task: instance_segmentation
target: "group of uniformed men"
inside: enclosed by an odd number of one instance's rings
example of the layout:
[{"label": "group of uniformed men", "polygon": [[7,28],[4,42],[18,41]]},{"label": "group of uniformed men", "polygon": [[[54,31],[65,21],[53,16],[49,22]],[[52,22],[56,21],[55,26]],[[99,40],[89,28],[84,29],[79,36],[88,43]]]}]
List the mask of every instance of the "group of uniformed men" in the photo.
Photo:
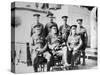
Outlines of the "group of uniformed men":
[{"label": "group of uniformed men", "polygon": [[[83,19],[78,19],[76,20],[78,24],[77,25],[73,25],[69,26],[67,23],[68,16],[62,16],[62,18],[64,22],[64,24],[60,26],[59,30],[57,24],[57,23],[52,20],[55,18],[53,14],[48,14],[47,17],[50,18],[50,22],[45,25],[45,28],[39,21],[40,14],[35,14],[32,16],[37,17],[37,24],[32,27],[31,32],[31,40],[30,44],[31,50],[30,50],[32,62],[32,63],[35,67],[35,61],[36,63],[35,59],[37,56],[42,54],[42,55],[46,60],[47,58],[47,71],[50,71],[50,67],[52,66],[53,57],[54,55],[61,56],[62,58],[63,65],[64,67],[69,66],[74,66],[75,64],[79,64],[80,62],[80,55],[82,52],[83,56],[83,65],[85,65],[85,50],[87,43],[87,35],[86,30],[82,25]],[[37,72],[37,69],[34,67],[35,72]]]}]

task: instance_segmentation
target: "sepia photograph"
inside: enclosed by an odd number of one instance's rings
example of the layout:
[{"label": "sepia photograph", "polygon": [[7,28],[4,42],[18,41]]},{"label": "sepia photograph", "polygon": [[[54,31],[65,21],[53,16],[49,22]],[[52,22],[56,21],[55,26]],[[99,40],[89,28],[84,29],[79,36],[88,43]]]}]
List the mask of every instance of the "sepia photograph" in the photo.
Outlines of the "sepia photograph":
[{"label": "sepia photograph", "polygon": [[16,73],[25,73],[44,72],[64,71],[74,70],[97,69],[98,63],[97,65],[98,57],[98,31],[98,8],[95,6],[74,5],[60,4],[46,3],[30,2],[12,2],[11,5],[11,72]]}]

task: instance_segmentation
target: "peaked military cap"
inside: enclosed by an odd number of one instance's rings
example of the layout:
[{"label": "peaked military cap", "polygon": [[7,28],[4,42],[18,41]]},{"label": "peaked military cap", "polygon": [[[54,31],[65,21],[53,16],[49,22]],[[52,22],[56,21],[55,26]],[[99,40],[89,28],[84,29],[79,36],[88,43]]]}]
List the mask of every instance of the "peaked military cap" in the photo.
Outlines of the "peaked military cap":
[{"label": "peaked military cap", "polygon": [[78,19],[75,21],[83,21],[83,19]]},{"label": "peaked military cap", "polygon": [[36,17],[40,17],[40,14],[33,14],[34,18],[36,15]]},{"label": "peaked military cap", "polygon": [[53,16],[55,15],[52,13],[48,13],[47,16],[49,18],[57,18]]},{"label": "peaked military cap", "polygon": [[64,18],[68,18],[68,16],[62,16],[62,20]]},{"label": "peaked military cap", "polygon": [[58,25],[54,24],[50,26],[50,28],[55,27],[57,28],[57,26]]},{"label": "peaked military cap", "polygon": [[72,25],[70,28],[74,27],[77,28],[77,25]]}]

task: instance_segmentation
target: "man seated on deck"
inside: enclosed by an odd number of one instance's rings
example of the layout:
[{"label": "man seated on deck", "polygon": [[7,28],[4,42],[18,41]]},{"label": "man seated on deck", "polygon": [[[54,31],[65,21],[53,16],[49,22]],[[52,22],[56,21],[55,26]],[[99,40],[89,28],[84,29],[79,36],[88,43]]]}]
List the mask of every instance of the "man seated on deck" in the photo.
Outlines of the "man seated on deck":
[{"label": "man seated on deck", "polygon": [[71,59],[70,57],[71,63],[72,64],[70,65],[75,66],[80,57],[80,51],[81,53],[80,47],[81,49],[82,41],[80,35],[79,36],[76,32],[77,25],[72,25],[71,27],[70,34],[68,38],[67,44],[68,50],[70,53]]},{"label": "man seated on deck", "polygon": [[[62,57],[62,61],[63,61],[64,67],[69,66],[69,64],[67,62],[66,58],[67,58],[67,46],[62,46],[62,48],[60,50],[57,50],[57,49],[59,49],[58,47],[60,46],[60,42],[61,40],[59,39],[59,35],[58,35],[58,28],[57,25],[54,24],[54,25],[50,26],[50,32],[49,35],[47,36],[47,44],[48,44],[49,49],[51,50],[49,52],[51,52],[51,54],[52,55],[50,59],[50,62],[47,64],[47,71],[50,71],[50,68],[53,65],[52,62],[53,62],[53,57],[54,55],[61,56]],[[56,50],[57,50],[57,51]]]}]

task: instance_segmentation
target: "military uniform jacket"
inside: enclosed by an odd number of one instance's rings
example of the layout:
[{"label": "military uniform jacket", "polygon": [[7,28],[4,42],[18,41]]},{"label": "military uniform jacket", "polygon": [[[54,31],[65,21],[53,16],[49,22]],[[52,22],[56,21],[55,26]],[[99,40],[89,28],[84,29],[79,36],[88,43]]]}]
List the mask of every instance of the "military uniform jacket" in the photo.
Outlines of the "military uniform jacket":
[{"label": "military uniform jacket", "polygon": [[61,27],[60,25],[59,32],[59,36],[61,37],[62,43],[67,41],[67,39],[70,33],[70,26],[68,25],[62,25]]},{"label": "military uniform jacket", "polygon": [[43,36],[44,31],[44,27],[42,23],[38,23],[34,25],[32,25],[31,30],[31,37],[34,33],[34,29],[37,25],[38,26],[40,27],[42,32],[41,32]]},{"label": "military uniform jacket", "polygon": [[69,35],[68,40],[69,41],[67,41],[69,46],[70,46],[71,49],[73,49],[79,45],[81,37],[79,36],[81,35],[77,35],[73,36]]},{"label": "military uniform jacket", "polygon": [[57,25],[56,26],[58,25],[54,22],[50,22],[46,24],[45,29],[45,36],[47,36],[50,31],[50,27],[53,25]]},{"label": "military uniform jacket", "polygon": [[81,37],[83,44],[82,42],[82,47],[86,47],[87,43],[88,36],[87,35],[86,29],[82,26],[80,28],[80,32],[78,33]]}]

